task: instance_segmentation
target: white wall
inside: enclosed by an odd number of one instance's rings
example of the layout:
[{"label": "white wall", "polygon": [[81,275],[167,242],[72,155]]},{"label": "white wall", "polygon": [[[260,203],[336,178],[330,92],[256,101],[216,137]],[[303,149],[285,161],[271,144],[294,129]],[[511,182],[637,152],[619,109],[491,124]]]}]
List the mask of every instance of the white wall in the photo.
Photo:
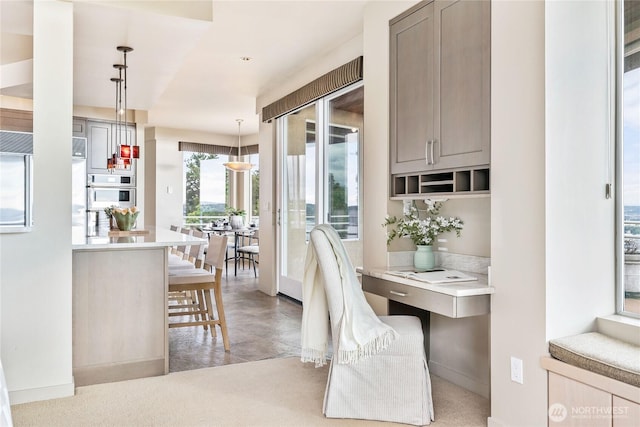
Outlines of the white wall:
[{"label": "white wall", "polygon": [[[604,199],[604,186],[607,181],[609,98],[607,94],[607,41],[613,25],[608,25],[610,2],[492,2],[492,222],[491,233],[492,277],[496,292],[493,297],[491,320],[491,426],[538,426],[547,424],[547,381],[545,371],[540,368],[539,358],[547,353],[547,339],[595,329],[595,316],[614,311],[613,244],[613,203]],[[510,381],[510,355],[524,360],[524,385]]]},{"label": "white wall", "polygon": [[[521,426],[546,425],[546,377],[539,367],[538,358],[546,352],[545,331],[545,177],[544,66],[544,2],[530,1],[526,2],[492,2],[492,117],[491,196],[492,200],[491,236],[492,282],[496,289],[492,299],[491,328],[491,414],[490,425]],[[510,355],[524,360],[524,386],[510,381]]]},{"label": "white wall", "polygon": [[73,6],[70,2],[54,1],[35,1],[34,6],[34,185],[34,229],[31,233],[0,234],[0,291],[2,295],[0,310],[0,328],[1,355],[12,404],[28,401],[73,395],[72,361],[71,292],[72,263],[71,258],[71,159],[69,152],[71,137],[73,66]]}]

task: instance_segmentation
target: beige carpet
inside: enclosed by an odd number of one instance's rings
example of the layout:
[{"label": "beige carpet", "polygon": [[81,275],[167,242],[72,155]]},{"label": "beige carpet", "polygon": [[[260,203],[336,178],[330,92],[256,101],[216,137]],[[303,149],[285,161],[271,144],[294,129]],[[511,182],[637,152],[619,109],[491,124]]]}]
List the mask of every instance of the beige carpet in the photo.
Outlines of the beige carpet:
[{"label": "beige carpet", "polygon": [[[311,364],[302,364],[297,357],[259,361],[174,373],[164,376],[112,383],[78,387],[73,397],[16,405],[12,406],[12,414],[15,427],[30,426],[119,426],[304,426],[393,426],[398,424],[357,420],[327,419],[322,414],[322,403],[327,375],[327,367],[317,369]],[[453,426],[458,427],[485,426],[489,411],[488,400],[432,375],[435,418],[434,426]]]}]

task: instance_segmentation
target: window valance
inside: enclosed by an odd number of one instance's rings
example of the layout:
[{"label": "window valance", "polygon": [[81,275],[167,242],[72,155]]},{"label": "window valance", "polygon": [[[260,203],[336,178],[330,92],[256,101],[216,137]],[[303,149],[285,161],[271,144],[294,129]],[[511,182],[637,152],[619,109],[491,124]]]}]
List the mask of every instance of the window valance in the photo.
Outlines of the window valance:
[{"label": "window valance", "polygon": [[[238,156],[238,147],[233,147],[199,143],[182,141],[179,141],[179,151],[184,151],[195,152],[218,155],[227,155]],[[241,155],[257,154],[259,151],[259,147],[256,143],[255,145],[243,146],[241,148]]]},{"label": "window valance", "polygon": [[361,56],[329,72],[304,86],[276,101],[264,107],[262,111],[262,118],[263,122],[268,122],[275,118],[279,117],[300,107],[358,81],[363,79],[363,57]]}]

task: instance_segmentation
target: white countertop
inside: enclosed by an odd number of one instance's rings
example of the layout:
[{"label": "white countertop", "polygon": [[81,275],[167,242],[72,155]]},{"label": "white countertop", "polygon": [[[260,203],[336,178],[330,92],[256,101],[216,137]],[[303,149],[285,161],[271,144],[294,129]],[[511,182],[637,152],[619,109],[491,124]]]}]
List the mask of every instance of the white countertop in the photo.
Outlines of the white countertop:
[{"label": "white countertop", "polygon": [[413,267],[396,267],[390,268],[386,267],[378,268],[373,268],[366,270],[361,267],[357,267],[357,272],[374,277],[392,282],[398,283],[448,295],[459,297],[466,296],[493,294],[496,288],[488,285],[488,275],[457,270],[461,272],[477,278],[477,281],[460,282],[442,283],[434,284],[403,277],[393,274],[389,274],[388,271],[405,271],[409,272],[413,271]]},{"label": "white countertop", "polygon": [[203,239],[187,235],[164,228],[148,227],[144,227],[150,234],[120,237],[112,237],[104,236],[88,237],[84,236],[84,230],[74,230],[72,237],[72,250],[119,249],[161,247],[184,245],[202,245],[208,243],[207,239]]}]

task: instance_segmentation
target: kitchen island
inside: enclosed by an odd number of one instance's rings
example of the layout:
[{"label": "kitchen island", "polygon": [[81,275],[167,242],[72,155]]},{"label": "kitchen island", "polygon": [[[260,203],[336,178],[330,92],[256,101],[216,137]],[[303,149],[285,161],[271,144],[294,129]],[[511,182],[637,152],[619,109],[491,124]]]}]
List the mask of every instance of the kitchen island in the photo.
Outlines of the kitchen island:
[{"label": "kitchen island", "polygon": [[168,275],[168,254],[171,247],[181,245],[207,244],[207,240],[193,237],[162,228],[146,227],[147,234],[113,237],[106,236],[86,237],[81,233],[73,234],[73,292],[72,315],[73,347],[73,372],[75,385],[79,386],[159,375],[168,374],[168,326],[167,303]]}]

